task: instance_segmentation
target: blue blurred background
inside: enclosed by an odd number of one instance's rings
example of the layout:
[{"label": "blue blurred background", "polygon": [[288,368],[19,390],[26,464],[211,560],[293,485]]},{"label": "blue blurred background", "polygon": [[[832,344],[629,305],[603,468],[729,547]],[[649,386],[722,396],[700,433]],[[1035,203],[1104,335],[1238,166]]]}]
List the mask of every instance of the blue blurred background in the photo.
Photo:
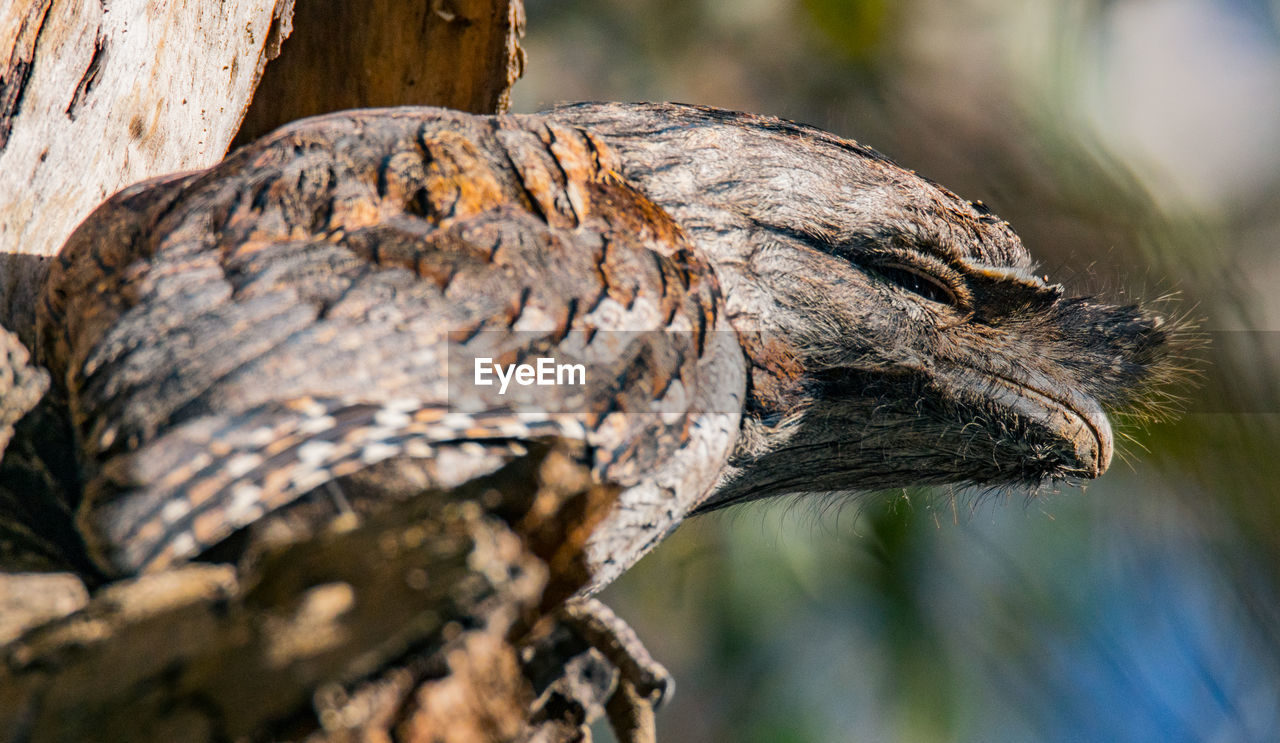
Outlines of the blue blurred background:
[{"label": "blue blurred background", "polygon": [[701,518],[686,526],[604,595],[676,675],[680,688],[659,719],[660,739],[672,741],[1280,741],[1280,171],[1280,2],[1263,0],[527,0],[529,66],[513,97],[517,112],[580,99],[675,100],[767,113],[809,123],[866,143],[1009,219],[1048,274],[1072,291],[1125,299],[1175,297],[1169,308],[1198,318],[1211,343],[1202,382],[1179,421],[1128,425],[1131,441],[1105,477],[1083,490],[981,497],[966,492],[893,492],[849,499],[842,508],[789,500]]}]

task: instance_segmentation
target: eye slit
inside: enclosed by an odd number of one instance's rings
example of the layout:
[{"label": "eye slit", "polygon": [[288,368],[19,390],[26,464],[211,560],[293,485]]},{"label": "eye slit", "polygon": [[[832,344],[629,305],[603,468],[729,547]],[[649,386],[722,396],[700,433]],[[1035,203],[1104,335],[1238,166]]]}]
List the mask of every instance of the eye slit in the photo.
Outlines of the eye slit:
[{"label": "eye slit", "polygon": [[931,301],[955,307],[960,306],[956,293],[942,281],[915,268],[895,263],[886,263],[875,266],[875,270],[886,280],[904,289]]}]

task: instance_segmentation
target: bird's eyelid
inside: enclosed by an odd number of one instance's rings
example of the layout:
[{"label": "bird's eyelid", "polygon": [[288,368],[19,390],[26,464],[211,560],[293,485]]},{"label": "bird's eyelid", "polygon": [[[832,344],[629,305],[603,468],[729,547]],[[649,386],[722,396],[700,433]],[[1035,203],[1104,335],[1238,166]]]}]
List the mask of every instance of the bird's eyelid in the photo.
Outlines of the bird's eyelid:
[{"label": "bird's eyelid", "polygon": [[984,297],[984,314],[994,317],[1023,309],[1045,307],[1053,304],[1064,296],[1065,290],[1061,284],[1049,284],[1046,279],[1035,275],[1026,269],[988,266],[970,266],[968,275],[975,292]]},{"label": "bird's eyelid", "polygon": [[990,281],[1014,283],[1033,289],[1063,291],[1060,284],[1049,284],[1047,276],[1038,276],[1029,269],[1024,267],[999,266],[988,264],[966,261],[965,267],[971,276]]},{"label": "bird's eyelid", "polygon": [[1064,287],[1060,284],[1050,284],[1047,276],[1038,276],[1029,270],[1019,268],[1013,269],[1001,267],[984,267],[973,269],[972,275],[977,278],[999,283],[1009,287],[1015,287],[1029,294],[1046,299],[1057,299],[1063,296],[1065,292]]},{"label": "bird's eyelid", "polygon": [[931,254],[908,249],[894,248],[877,248],[864,254],[863,258],[871,267],[905,271],[939,287],[949,296],[949,304],[962,311],[971,311],[973,298],[963,274],[948,263]]}]

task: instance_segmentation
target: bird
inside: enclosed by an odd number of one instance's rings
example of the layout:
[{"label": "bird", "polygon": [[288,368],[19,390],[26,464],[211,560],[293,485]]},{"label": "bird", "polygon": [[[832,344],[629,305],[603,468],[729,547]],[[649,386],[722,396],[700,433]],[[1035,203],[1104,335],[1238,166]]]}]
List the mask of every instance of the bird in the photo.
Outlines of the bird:
[{"label": "bird", "polygon": [[620,487],[619,499],[588,541],[589,595],[606,586],[690,516],[783,495],[854,493],[921,485],[998,488],[1081,482],[1101,476],[1113,458],[1113,416],[1158,406],[1182,344],[1178,323],[1147,307],[1070,295],[1042,274],[1008,222],[863,145],[816,128],[772,117],[675,103],[577,103],[534,114],[475,115],[424,106],[346,111],[294,122],[203,170],[139,183],[110,198],[80,225],[52,264],[38,307],[37,354],[68,408],[85,484],[77,519],[93,561],[107,575],[133,575],[177,565],[304,501],[354,493],[394,499],[428,487],[449,488],[502,467],[533,440],[579,441],[594,479]]}]

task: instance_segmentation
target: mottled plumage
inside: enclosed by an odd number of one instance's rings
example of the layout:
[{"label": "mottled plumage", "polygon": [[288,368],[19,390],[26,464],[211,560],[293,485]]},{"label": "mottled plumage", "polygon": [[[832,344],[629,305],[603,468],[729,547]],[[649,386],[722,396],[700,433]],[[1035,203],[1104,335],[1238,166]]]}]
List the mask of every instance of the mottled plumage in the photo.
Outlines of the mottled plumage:
[{"label": "mottled plumage", "polygon": [[[999,484],[1096,477],[1109,463],[1113,440],[1103,407],[1124,406],[1151,380],[1169,347],[1158,316],[1070,297],[1033,273],[1031,259],[1007,223],[864,147],[808,127],[763,117],[671,104],[578,104],[531,116],[478,117],[430,108],[348,112],[299,122],[229,156],[210,170],[135,185],[104,204],[72,236],[49,277],[40,311],[40,355],[68,399],[88,483],[80,518],[94,555],[109,573],[145,571],[186,559],[337,478],[358,493],[452,485],[501,465],[521,440],[563,436],[585,440],[595,476],[625,488],[613,515],[597,530],[589,554],[595,589],[615,577],[691,512],[777,494],[943,483]],[[546,356],[585,364],[587,385],[544,388],[519,402],[465,382],[465,360],[478,355],[510,362]]]}]

